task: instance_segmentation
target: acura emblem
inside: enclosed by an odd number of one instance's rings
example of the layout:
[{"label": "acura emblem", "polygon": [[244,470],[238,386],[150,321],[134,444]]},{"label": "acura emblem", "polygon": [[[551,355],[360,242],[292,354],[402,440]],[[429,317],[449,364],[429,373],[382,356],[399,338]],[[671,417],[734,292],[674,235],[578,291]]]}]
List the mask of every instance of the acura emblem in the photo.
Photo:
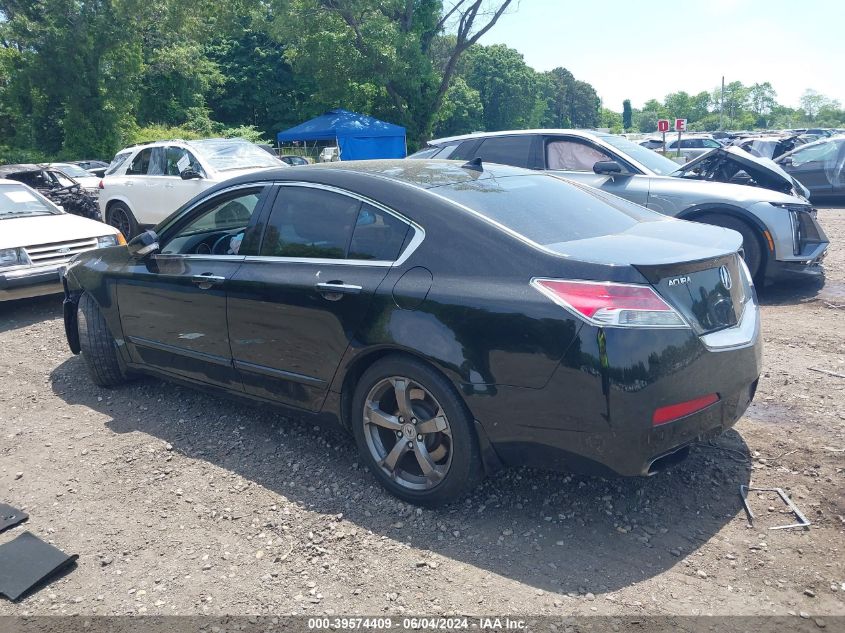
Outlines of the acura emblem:
[{"label": "acura emblem", "polygon": [[726,290],[730,290],[732,287],[732,280],[730,272],[725,265],[721,266],[719,271],[721,282]]},{"label": "acura emblem", "polygon": [[63,248],[59,248],[57,252],[61,254],[65,254],[70,252],[70,248],[68,247],[61,247]]}]

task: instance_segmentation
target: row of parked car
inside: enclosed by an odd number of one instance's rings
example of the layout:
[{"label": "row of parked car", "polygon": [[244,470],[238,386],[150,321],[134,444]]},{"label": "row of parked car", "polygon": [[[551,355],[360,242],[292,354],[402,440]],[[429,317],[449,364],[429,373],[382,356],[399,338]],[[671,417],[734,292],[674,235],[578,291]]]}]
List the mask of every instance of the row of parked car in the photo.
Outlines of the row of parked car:
[{"label": "row of parked car", "polygon": [[[729,429],[753,400],[761,367],[761,334],[754,281],[819,275],[828,243],[803,185],[771,162],[734,147],[719,147],[682,166],[620,136],[573,130],[534,130],[475,134],[436,140],[410,158],[289,167],[261,148],[241,140],[166,141],[130,147],[118,153],[97,185],[99,208],[107,225],[67,215],[44,195],[18,181],[0,180],[0,222],[16,228],[16,242],[0,246],[0,297],[34,278],[45,292],[63,288],[65,329],[71,351],[81,354],[94,383],[113,388],[139,374],[149,374],[315,414],[332,414],[352,433],[362,460],[389,491],[410,502],[432,505],[455,500],[498,467],[521,465],[633,475],[651,474],[681,459],[694,441]],[[68,221],[86,223],[87,234],[71,234]]]},{"label": "row of parked car", "polygon": [[[712,150],[731,146],[738,147],[755,156],[772,160],[807,187],[813,200],[817,202],[845,198],[845,136],[841,130],[814,130],[810,129],[766,132],[737,132],[717,138],[709,134],[697,134],[687,135],[680,139],[670,138],[666,140],[665,154],[670,157],[679,156],[688,161]],[[664,152],[663,139],[652,137],[639,141],[640,145],[659,152]]]}]

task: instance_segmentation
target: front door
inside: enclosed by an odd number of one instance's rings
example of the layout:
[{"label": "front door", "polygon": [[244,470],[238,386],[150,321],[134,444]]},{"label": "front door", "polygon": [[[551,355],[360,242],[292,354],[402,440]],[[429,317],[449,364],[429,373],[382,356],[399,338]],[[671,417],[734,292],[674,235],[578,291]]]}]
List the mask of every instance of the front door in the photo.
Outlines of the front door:
[{"label": "front door", "polygon": [[594,173],[593,166],[596,162],[614,160],[618,160],[604,149],[584,139],[569,137],[555,137],[547,139],[544,150],[547,170],[557,172],[564,177],[608,192],[644,206],[648,199],[648,177],[637,174],[610,175]]},{"label": "front door", "polygon": [[280,186],[267,220],[262,242],[255,256],[248,256],[229,285],[228,321],[234,363],[246,392],[309,410],[319,410],[344,352],[365,318],[373,296],[412,229],[406,222],[387,210],[374,207],[347,193],[300,184]]},{"label": "front door", "polygon": [[253,226],[253,217],[262,203],[262,185],[220,193],[171,226],[163,228],[161,252],[143,260],[132,260],[117,281],[117,294],[122,328],[134,361],[189,379],[239,389],[240,385],[233,368],[226,318],[227,287],[245,258],[238,252],[245,232]]}]

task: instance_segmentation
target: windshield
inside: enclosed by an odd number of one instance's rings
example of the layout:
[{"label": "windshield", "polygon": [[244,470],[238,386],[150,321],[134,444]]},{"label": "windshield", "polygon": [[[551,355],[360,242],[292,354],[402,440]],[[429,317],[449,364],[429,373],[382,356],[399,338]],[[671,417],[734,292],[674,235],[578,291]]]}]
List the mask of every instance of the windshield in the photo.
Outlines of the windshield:
[{"label": "windshield", "polygon": [[[600,139],[620,151],[624,155],[628,156],[645,167],[656,175],[668,175],[678,169],[678,164],[648,148],[634,143],[622,137],[613,135],[598,135]],[[669,142],[667,139],[667,146]]]},{"label": "windshield", "polygon": [[196,148],[209,165],[218,171],[253,168],[267,168],[278,167],[283,163],[275,157],[263,149],[253,144],[243,140],[219,139],[206,139],[208,140],[193,141],[189,144]]},{"label": "windshield", "polygon": [[91,178],[92,174],[78,166],[70,164],[55,164],[50,166],[73,178]]},{"label": "windshield", "polygon": [[0,188],[0,220],[18,217],[37,216],[55,214],[60,214],[61,211],[48,202],[45,198],[23,185],[3,184]]},{"label": "windshield", "polygon": [[533,175],[494,177],[458,182],[430,189],[454,202],[460,203],[538,244],[547,245],[602,236],[622,232],[640,222],[663,218],[654,212],[619,198],[551,176]]}]

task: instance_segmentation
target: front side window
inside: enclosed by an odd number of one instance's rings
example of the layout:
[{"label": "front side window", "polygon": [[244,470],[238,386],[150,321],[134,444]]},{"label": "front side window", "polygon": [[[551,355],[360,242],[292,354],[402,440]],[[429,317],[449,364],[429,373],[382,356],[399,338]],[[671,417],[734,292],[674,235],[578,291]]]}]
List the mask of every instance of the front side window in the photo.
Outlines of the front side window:
[{"label": "front side window", "polygon": [[812,162],[832,161],[836,159],[838,152],[839,145],[834,142],[821,142],[821,143],[809,145],[791,154],[792,161],[793,165],[799,165]]},{"label": "front side window", "polygon": [[272,210],[261,246],[260,255],[267,256],[302,258],[345,259],[362,203],[356,199],[333,192],[313,188],[285,186],[281,187]]},{"label": "front side window", "polygon": [[590,145],[580,142],[568,140],[555,140],[547,143],[547,168],[551,170],[558,170],[592,172],[595,162],[613,160],[608,154]]},{"label": "front side window", "polygon": [[164,175],[171,176],[178,176],[187,169],[202,173],[201,166],[193,154],[184,148],[176,146],[168,146],[165,151],[164,160]]},{"label": "front side window", "polygon": [[162,249],[162,254],[240,255],[250,254],[248,244],[252,242],[246,234],[260,197],[263,188],[259,187],[223,194],[205,204],[202,210],[171,237]]}]

